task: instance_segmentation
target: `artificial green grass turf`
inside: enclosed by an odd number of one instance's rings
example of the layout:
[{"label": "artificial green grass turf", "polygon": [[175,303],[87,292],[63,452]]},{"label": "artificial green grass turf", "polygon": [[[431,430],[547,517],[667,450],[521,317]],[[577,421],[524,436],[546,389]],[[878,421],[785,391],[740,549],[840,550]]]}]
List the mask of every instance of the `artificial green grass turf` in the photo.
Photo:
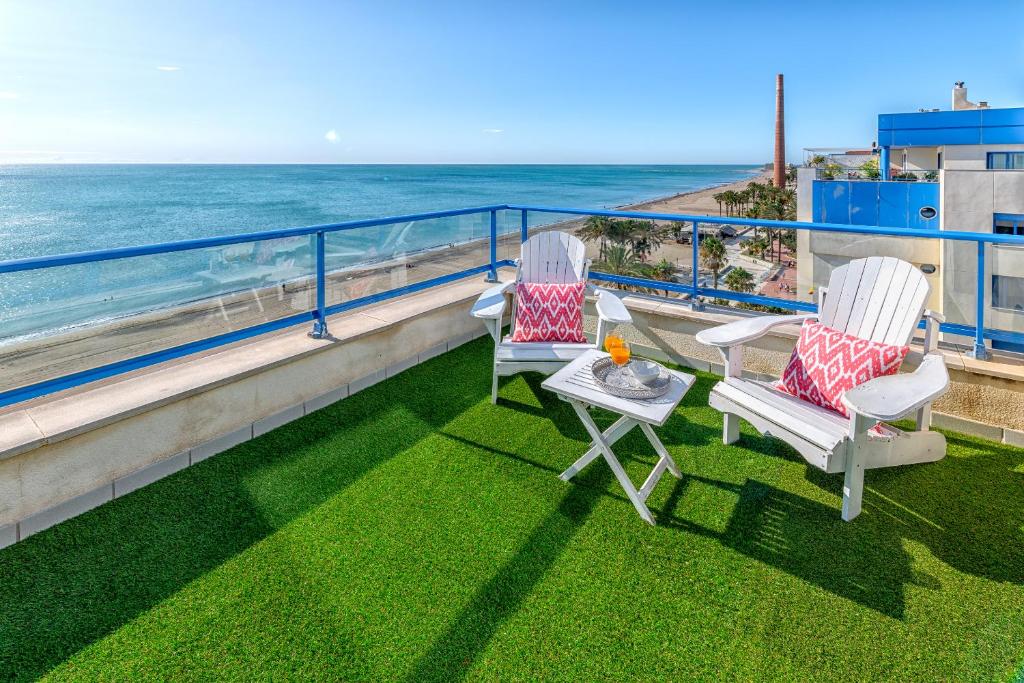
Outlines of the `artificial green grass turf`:
[{"label": "artificial green grass turf", "polygon": [[[499,406],[488,403],[491,347],[483,339],[0,552],[0,678],[107,679],[312,678],[436,680],[769,678],[782,679],[1008,680],[1024,657],[1024,450],[949,433],[949,457],[937,464],[868,472],[863,515],[850,524],[839,520],[841,475],[822,475],[777,441],[758,436],[745,425],[739,445],[720,445],[720,416],[706,405],[715,377],[704,374],[660,434],[685,474],[681,481],[667,474],[649,500],[659,526],[643,524],[601,460],[567,484],[555,476],[585,450],[587,437],[570,407],[539,388],[540,376],[520,376],[503,383]],[[634,433],[615,446],[635,481],[640,481],[657,459],[641,434]]]}]

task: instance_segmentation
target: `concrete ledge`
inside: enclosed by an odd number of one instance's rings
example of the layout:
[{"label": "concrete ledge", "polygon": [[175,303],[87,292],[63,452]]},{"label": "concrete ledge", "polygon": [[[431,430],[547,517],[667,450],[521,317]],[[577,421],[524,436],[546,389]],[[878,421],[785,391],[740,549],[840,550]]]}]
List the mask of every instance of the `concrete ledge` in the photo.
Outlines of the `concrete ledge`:
[{"label": "concrete ledge", "polygon": [[1002,442],[1004,429],[1000,427],[986,424],[951,415],[938,412],[934,412],[932,416],[932,425],[938,428],[961,432],[983,437],[998,442]]},{"label": "concrete ledge", "polygon": [[257,437],[281,426],[304,416],[304,404],[293,406],[262,419],[255,421],[252,426],[253,438]]},{"label": "concrete ledge", "polygon": [[85,493],[28,517],[18,523],[20,541],[32,535],[73,517],[80,515],[113,499],[113,484],[105,484],[92,491]]},{"label": "concrete ledge", "polygon": [[349,384],[349,394],[352,395],[372,386],[384,380],[386,377],[385,369],[381,369],[369,374],[354,381]]},{"label": "concrete ledge", "polygon": [[391,365],[386,368],[386,378],[390,378],[414,366],[419,362],[418,355],[414,355],[399,361]]},{"label": "concrete ledge", "polygon": [[114,480],[113,485],[113,498],[120,497],[169,475],[186,468],[190,465],[190,452],[186,451],[170,458],[155,463],[133,473]]},{"label": "concrete ledge", "polygon": [[18,541],[17,528],[17,524],[12,524],[0,528],[0,549],[12,545]]},{"label": "concrete ledge", "polygon": [[418,355],[418,362],[420,363],[445,353],[448,351],[448,345],[445,341],[421,352]]},{"label": "concrete ledge", "polygon": [[[369,311],[332,317],[329,323],[337,338],[317,341],[294,329],[92,387],[86,387],[0,415],[0,547],[37,532],[235,446],[355,393],[488,333],[467,311],[486,284],[475,278],[375,306]],[[1024,414],[1019,409],[1024,393],[1024,374],[1014,379],[1020,368],[1002,368],[996,373],[947,353],[954,390],[935,406],[935,425],[1024,447]],[[635,324],[622,330],[642,355],[721,374],[721,361],[716,352],[695,342],[696,332],[738,318],[734,312],[712,309],[697,314],[677,302],[626,296]],[[790,355],[799,328],[778,328],[747,350],[744,373],[763,379],[776,377]],[[586,321],[591,334],[596,326],[591,302]]]},{"label": "concrete ledge", "polygon": [[249,425],[204,443],[190,450],[190,464],[195,464],[209,458],[210,457],[247,441],[253,439],[253,429],[251,423]]},{"label": "concrete ledge", "polygon": [[45,443],[45,437],[27,412],[18,412],[0,415],[0,459],[9,458],[39,447]]},{"label": "concrete ledge", "polygon": [[456,346],[487,333],[480,323],[468,315],[469,308],[487,284],[475,277],[329,319],[334,339],[310,339],[304,329],[293,328],[218,350],[32,402],[19,409],[0,414],[0,542],[23,538],[261,435],[447,351],[451,342]]},{"label": "concrete ledge", "polygon": [[1004,429],[1002,443],[1022,448],[1024,448],[1024,431],[1009,429]]},{"label": "concrete ledge", "polygon": [[447,349],[450,350],[481,337],[489,335],[488,334],[487,330],[481,326],[481,329],[464,334],[459,335],[448,340]]},{"label": "concrete ledge", "polygon": [[309,400],[305,402],[304,409],[306,415],[326,407],[349,396],[349,384],[336,389]]}]

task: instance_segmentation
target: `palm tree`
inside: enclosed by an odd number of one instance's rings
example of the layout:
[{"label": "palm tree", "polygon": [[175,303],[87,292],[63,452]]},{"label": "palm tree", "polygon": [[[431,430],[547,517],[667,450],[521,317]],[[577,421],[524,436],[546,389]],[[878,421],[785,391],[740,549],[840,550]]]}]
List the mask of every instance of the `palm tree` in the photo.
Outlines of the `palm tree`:
[{"label": "palm tree", "polygon": [[630,241],[633,252],[641,261],[645,261],[651,253],[661,247],[666,236],[666,228],[658,225],[652,221],[637,220],[639,221],[631,221]]},{"label": "palm tree", "polygon": [[762,258],[764,257],[764,253],[770,249],[770,243],[763,237],[755,237],[752,239],[746,240],[743,244],[742,248],[745,253]]},{"label": "palm tree", "polygon": [[755,285],[753,275],[742,267],[737,267],[729,271],[724,281],[725,285],[731,290],[738,292],[748,293],[753,291]]},{"label": "palm tree", "polygon": [[612,219],[608,222],[607,238],[613,245],[624,246],[630,244],[633,240],[635,230],[637,221],[631,219],[617,220]]},{"label": "palm tree", "polygon": [[[676,269],[675,265],[663,257],[659,262],[649,267],[649,275],[654,279],[659,281],[670,282],[674,281]],[[664,290],[665,297],[669,297],[669,290]]]},{"label": "palm tree", "polygon": [[734,215],[734,210],[738,203],[738,195],[734,190],[729,190],[724,193],[727,212],[727,215]]},{"label": "palm tree", "polygon": [[576,230],[576,235],[585,242],[597,241],[599,244],[599,259],[604,259],[607,246],[607,241],[610,231],[611,219],[601,216],[591,216],[585,221],[584,225]]},{"label": "palm tree", "polygon": [[723,203],[725,199],[725,192],[720,192],[712,195],[712,198],[718,203],[720,215],[722,215],[722,209]]},{"label": "palm tree", "polygon": [[791,252],[795,252],[797,248],[797,237],[795,229],[787,229],[782,231],[780,242],[783,246],[787,247]]},{"label": "palm tree", "polygon": [[615,244],[607,247],[605,259],[596,265],[598,271],[615,275],[630,276],[637,276],[642,274],[643,268],[642,264],[630,248],[624,245]]},{"label": "palm tree", "polygon": [[701,263],[704,267],[712,272],[713,278],[713,287],[717,289],[718,283],[718,274],[721,269],[726,263],[726,249],[724,243],[716,237],[708,236],[701,241],[699,251]]},{"label": "palm tree", "polygon": [[755,202],[761,199],[767,186],[764,184],[756,181],[752,181],[747,185],[747,189]]}]

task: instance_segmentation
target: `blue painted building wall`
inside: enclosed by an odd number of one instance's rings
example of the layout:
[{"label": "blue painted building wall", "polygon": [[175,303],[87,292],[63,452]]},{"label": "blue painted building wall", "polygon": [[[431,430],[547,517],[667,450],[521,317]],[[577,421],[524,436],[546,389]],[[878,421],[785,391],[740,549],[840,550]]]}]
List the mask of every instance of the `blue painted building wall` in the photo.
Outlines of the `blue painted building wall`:
[{"label": "blue painted building wall", "polygon": [[[814,180],[813,185],[813,221],[842,224],[879,226],[918,229],[938,229],[940,205],[939,183],[892,181],[874,181]],[[936,212],[934,219],[924,219],[919,212],[924,207],[933,207]]]},{"label": "blue painted building wall", "polygon": [[898,147],[1024,143],[1024,108],[1004,108],[951,111],[881,114],[878,118],[878,144],[883,147]]}]

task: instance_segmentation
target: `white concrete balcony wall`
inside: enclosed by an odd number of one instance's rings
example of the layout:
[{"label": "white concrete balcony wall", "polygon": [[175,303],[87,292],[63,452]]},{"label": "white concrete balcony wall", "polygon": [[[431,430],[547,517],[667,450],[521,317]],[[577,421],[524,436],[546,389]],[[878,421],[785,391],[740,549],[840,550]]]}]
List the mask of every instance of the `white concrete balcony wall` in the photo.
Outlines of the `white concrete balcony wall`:
[{"label": "white concrete balcony wall", "polygon": [[[993,220],[995,213],[1024,213],[1024,171],[984,171],[984,154],[982,154],[981,169],[970,170],[946,168],[941,174],[942,209],[940,219],[940,229],[992,234]],[[950,322],[974,326],[977,283],[977,248],[975,244],[947,241],[942,243],[942,262],[943,278],[942,311]],[[1024,317],[991,309],[991,274],[1024,277],[1018,250],[989,245],[986,249],[986,285],[982,294],[985,298],[985,326],[1015,332],[1024,332]],[[1024,150],[1024,145],[1009,145],[998,149],[1018,147]]]}]

